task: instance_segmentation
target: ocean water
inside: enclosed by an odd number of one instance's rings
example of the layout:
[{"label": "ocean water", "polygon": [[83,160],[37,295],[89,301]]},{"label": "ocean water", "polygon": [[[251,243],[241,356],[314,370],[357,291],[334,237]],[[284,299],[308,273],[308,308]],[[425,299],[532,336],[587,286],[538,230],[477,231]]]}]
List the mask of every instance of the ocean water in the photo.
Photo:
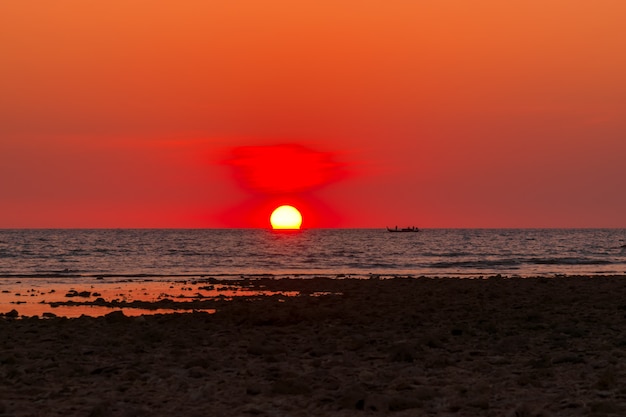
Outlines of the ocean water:
[{"label": "ocean water", "polygon": [[509,276],[542,276],[584,274],[626,274],[626,229],[427,229],[417,233],[390,233],[383,229],[316,229],[285,233],[259,229],[148,230],[59,230],[0,230],[0,279],[14,278],[61,279],[67,281],[98,277],[213,277],[226,279],[243,275],[367,277],[373,274],[385,276],[487,276],[498,274]]}]

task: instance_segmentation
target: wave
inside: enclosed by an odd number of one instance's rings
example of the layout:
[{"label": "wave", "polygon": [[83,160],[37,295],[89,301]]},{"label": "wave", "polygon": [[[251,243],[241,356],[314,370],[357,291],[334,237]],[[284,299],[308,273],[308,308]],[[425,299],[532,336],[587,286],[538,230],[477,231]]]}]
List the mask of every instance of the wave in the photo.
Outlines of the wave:
[{"label": "wave", "polygon": [[473,260],[453,262],[438,262],[430,264],[429,267],[442,269],[455,268],[463,268],[486,269],[498,268],[517,269],[522,263],[522,261],[510,259],[503,259],[501,260]]},{"label": "wave", "polygon": [[445,252],[441,253],[429,252],[425,252],[422,256],[429,257],[449,258],[453,258],[466,257],[474,255],[473,253],[467,252]]},{"label": "wave", "polygon": [[493,260],[472,260],[453,262],[438,262],[428,265],[432,268],[446,269],[451,268],[463,268],[486,269],[498,268],[517,269],[527,265],[553,265],[557,266],[561,265],[565,266],[578,265],[582,266],[587,265],[612,265],[616,263],[608,260],[604,260],[588,258],[558,257],[551,258],[509,258]]},{"label": "wave", "polygon": [[538,265],[610,265],[614,263],[610,261],[597,259],[583,258],[563,257],[565,258],[533,258],[528,262]]}]

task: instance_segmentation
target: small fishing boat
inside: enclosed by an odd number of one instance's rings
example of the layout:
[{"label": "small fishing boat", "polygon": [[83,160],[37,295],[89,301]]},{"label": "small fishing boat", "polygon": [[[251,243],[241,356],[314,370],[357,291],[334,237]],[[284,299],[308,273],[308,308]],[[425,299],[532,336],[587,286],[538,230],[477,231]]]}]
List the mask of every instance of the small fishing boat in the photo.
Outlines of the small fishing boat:
[{"label": "small fishing boat", "polygon": [[395,228],[391,228],[387,227],[387,231],[390,232],[420,232],[420,229],[416,227],[399,228],[396,226]]}]

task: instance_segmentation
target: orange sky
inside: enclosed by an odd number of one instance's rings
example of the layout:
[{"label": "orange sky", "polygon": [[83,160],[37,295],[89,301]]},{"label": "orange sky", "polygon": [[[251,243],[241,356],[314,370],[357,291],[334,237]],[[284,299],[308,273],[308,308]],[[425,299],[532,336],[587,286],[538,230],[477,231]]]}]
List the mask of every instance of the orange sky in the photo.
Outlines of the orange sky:
[{"label": "orange sky", "polygon": [[[395,224],[428,227],[626,227],[626,2],[619,0],[457,0],[207,1],[109,0],[100,2],[31,0],[0,2],[0,227],[237,227],[264,226],[250,217],[269,218],[268,206],[285,197],[303,204],[310,213],[308,227],[382,227]],[[329,155],[346,170],[341,180],[289,196],[256,194],[243,187],[225,160],[235,148],[295,144]]]}]

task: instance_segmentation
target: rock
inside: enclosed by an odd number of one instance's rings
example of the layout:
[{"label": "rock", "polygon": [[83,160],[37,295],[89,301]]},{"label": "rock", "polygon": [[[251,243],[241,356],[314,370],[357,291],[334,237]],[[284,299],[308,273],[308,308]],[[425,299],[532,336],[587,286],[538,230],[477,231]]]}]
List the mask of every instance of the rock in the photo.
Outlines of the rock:
[{"label": "rock", "polygon": [[143,407],[126,405],[127,408],[123,411],[122,417],[144,417],[151,416],[154,414],[147,407]]},{"label": "rock", "polygon": [[127,318],[121,310],[117,310],[119,311],[114,311],[105,315],[105,320],[110,323],[116,323],[123,322]]},{"label": "rock", "polygon": [[[361,410],[371,412],[387,412],[391,409],[390,404],[392,403],[389,398],[385,395],[377,393],[370,393],[357,386],[344,390],[340,398],[340,408]],[[394,403],[394,406],[398,406],[398,403]]]},{"label": "rock", "polygon": [[389,399],[385,395],[375,394],[370,395],[366,396],[363,410],[365,411],[382,412],[386,412],[390,410]]},{"label": "rock", "polygon": [[78,297],[88,298],[91,297],[91,292],[87,291],[83,291],[79,292],[75,290],[71,289],[73,290],[69,290],[66,294],[65,297],[69,298]]},{"label": "rock", "polygon": [[417,400],[422,401],[430,401],[434,399],[439,396],[438,392],[435,388],[424,386],[414,388],[410,393],[410,397]]},{"label": "rock", "polygon": [[346,337],[343,342],[343,346],[346,350],[351,351],[356,351],[362,349],[366,345],[367,341],[364,336],[356,334],[358,335],[354,335]]},{"label": "rock", "polygon": [[527,403],[524,403],[519,405],[509,412],[506,416],[509,417],[549,417],[552,415],[540,405],[531,405]]},{"label": "rock", "polygon": [[189,377],[194,378],[200,378],[205,377],[207,373],[206,373],[205,369],[199,366],[195,366],[188,369],[188,373]]},{"label": "rock", "polygon": [[285,349],[281,346],[273,343],[269,343],[266,341],[254,341],[250,343],[247,349],[247,353],[251,355],[260,356],[267,356],[280,354],[285,353]]},{"label": "rock", "polygon": [[390,349],[389,357],[391,361],[396,362],[404,362],[411,363],[418,358],[418,354],[415,345],[405,342],[401,342],[392,346]]},{"label": "rock", "polygon": [[251,405],[246,405],[241,411],[242,413],[252,415],[261,415],[265,413],[262,410],[255,406]]},{"label": "rock", "polygon": [[399,411],[417,408],[421,407],[421,403],[418,399],[405,396],[395,395],[397,396],[392,397],[388,399],[388,407],[389,411]]},{"label": "rock", "polygon": [[261,393],[262,391],[260,387],[256,385],[249,385],[246,389],[246,394],[251,396],[255,396]]},{"label": "rock", "polygon": [[10,318],[15,318],[19,317],[19,314],[17,310],[13,309],[12,310],[6,313],[5,312],[5,317]]},{"label": "rock", "polygon": [[459,328],[455,328],[451,329],[451,335],[455,336],[459,336],[463,335],[463,329]]},{"label": "rock", "polygon": [[293,378],[283,378],[285,379],[280,379],[275,382],[272,387],[272,393],[282,395],[309,395],[311,392],[311,388],[308,384],[301,380]]},{"label": "rock", "polygon": [[111,405],[107,402],[102,402],[94,407],[88,415],[88,417],[107,417],[112,415]]},{"label": "rock", "polygon": [[360,387],[356,386],[352,386],[343,389],[340,394],[339,405],[341,408],[348,409],[364,410],[366,394],[365,390]]}]

